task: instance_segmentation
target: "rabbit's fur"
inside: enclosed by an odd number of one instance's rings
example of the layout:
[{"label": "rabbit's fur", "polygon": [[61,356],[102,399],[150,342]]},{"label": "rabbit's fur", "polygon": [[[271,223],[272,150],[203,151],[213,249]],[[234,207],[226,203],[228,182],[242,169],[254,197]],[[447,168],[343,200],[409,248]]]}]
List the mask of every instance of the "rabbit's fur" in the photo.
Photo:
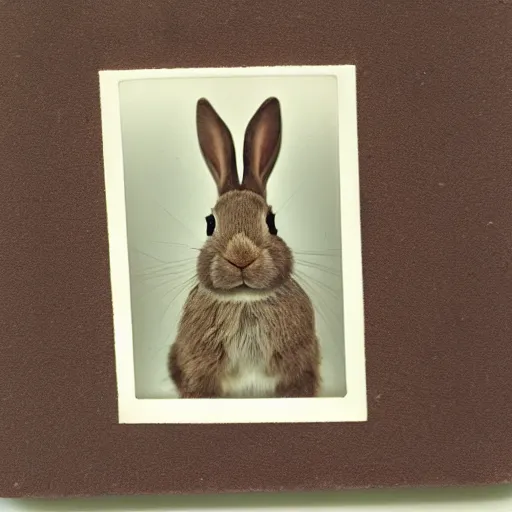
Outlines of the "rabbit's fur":
[{"label": "rabbit's fur", "polygon": [[315,397],[320,386],[319,367],[320,355],[315,329],[314,311],[309,297],[292,278],[293,254],[274,229],[272,212],[266,201],[266,184],[279,154],[281,138],[281,114],[278,100],[270,97],[259,108],[249,123],[245,134],[243,179],[240,185],[236,167],[235,150],[230,132],[209,102],[201,98],[197,105],[197,128],[201,150],[217,186],[219,197],[209,220],[215,227],[200,252],[197,264],[198,284],[190,293],[184,306],[176,340],[172,346],[169,361],[170,375],[183,398],[228,397]]}]

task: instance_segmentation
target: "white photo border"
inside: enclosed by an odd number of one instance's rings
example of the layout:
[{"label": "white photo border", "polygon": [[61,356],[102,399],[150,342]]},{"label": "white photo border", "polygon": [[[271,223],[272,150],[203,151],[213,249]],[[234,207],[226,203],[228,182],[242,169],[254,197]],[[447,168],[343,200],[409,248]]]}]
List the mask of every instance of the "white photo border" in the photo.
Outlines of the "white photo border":
[{"label": "white photo border", "polygon": [[[364,332],[364,319],[357,120],[356,70],[354,65],[334,66],[298,66],[219,68],[110,70],[99,71],[104,168],[108,225],[111,288],[112,293],[119,424],[267,423],[354,422],[367,421],[367,401]],[[324,398],[218,399],[136,399],[128,249],[119,91],[119,82],[128,80],[158,78],[202,78],[240,76],[312,76],[336,76],[338,84],[338,115],[340,178],[341,231],[345,354],[347,392],[344,397]]]}]

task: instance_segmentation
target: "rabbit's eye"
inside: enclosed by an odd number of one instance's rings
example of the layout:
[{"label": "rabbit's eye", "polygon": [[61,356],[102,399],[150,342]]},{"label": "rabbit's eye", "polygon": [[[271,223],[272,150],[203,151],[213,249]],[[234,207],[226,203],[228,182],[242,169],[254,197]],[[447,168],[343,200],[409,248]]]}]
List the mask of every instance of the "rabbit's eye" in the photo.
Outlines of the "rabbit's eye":
[{"label": "rabbit's eye", "polygon": [[271,235],[277,235],[278,231],[275,225],[275,214],[271,212],[269,212],[266,217],[266,221],[269,231]]},{"label": "rabbit's eye", "polygon": [[214,215],[211,214],[206,217],[206,223],[207,229],[206,227],[207,236],[212,236],[215,230],[216,222],[215,224],[215,219]]}]

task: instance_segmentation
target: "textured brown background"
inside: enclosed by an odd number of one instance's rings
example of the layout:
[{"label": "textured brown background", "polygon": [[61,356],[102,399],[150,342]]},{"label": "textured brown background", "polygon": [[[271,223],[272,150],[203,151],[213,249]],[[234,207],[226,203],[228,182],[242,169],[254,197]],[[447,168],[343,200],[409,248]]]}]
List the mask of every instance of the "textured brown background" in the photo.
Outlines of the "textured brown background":
[{"label": "textured brown background", "polygon": [[[512,480],[511,302],[512,150],[512,4],[510,0],[424,1],[209,1],[5,1],[0,2],[0,236],[0,494],[4,496],[316,489],[375,486],[499,482]],[[97,71],[101,69],[355,63],[358,67],[360,151],[366,309],[369,422],[365,424],[202,426],[116,426],[117,417]]]}]

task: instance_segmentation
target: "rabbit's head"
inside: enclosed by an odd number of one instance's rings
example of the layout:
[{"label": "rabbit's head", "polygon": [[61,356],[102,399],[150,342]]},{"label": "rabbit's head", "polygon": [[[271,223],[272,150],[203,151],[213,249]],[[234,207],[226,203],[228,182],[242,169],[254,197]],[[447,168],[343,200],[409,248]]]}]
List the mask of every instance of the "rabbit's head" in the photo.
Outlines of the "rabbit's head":
[{"label": "rabbit's head", "polygon": [[244,169],[241,184],[237,172],[234,144],[230,131],[209,102],[201,98],[197,104],[197,129],[200,148],[217,186],[219,197],[210,214],[206,218],[206,230],[208,238],[200,252],[197,268],[200,283],[211,291],[224,293],[236,290],[251,291],[271,291],[283,284],[290,276],[293,266],[293,258],[290,249],[278,235],[272,210],[266,201],[266,185],[278,156],[281,140],[281,117],[279,100],[270,97],[259,108],[250,121],[245,133],[243,155]]}]

